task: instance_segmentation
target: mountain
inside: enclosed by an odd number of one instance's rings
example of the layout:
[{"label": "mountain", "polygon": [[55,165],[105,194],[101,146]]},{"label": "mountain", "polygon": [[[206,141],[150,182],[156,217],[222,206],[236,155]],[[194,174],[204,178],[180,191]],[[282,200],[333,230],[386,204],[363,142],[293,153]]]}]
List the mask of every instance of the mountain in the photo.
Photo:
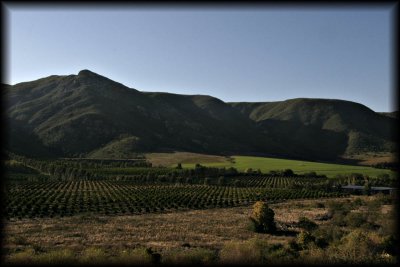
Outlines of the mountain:
[{"label": "mountain", "polygon": [[[234,107],[262,127],[267,129],[271,127],[271,123],[276,122],[280,123],[282,130],[286,127],[306,127],[313,128],[313,132],[322,132],[327,131],[332,134],[336,133],[345,135],[348,143],[344,152],[349,154],[370,151],[389,151],[395,148],[395,135],[394,133],[397,120],[392,117],[382,115],[373,111],[367,107],[361,104],[349,101],[330,99],[318,99],[298,98],[284,101],[257,103],[229,103]],[[341,145],[341,142],[337,143],[332,140],[332,146]],[[310,146],[313,141],[310,137]]]},{"label": "mountain", "polygon": [[126,158],[133,157],[139,152],[152,152],[183,151],[218,154],[257,154],[309,159],[334,159],[346,152],[357,152],[367,150],[391,150],[394,140],[390,133],[390,126],[395,120],[379,114],[359,104],[341,100],[299,99],[278,102],[260,103],[226,103],[212,96],[200,95],[183,95],[167,93],[142,92],[125,86],[88,70],[82,70],[76,75],[59,76],[55,75],[29,82],[20,83],[12,86],[3,86],[8,130],[8,137],[7,149],[16,153],[41,157],[77,156]]},{"label": "mountain", "polygon": [[395,111],[391,112],[378,112],[379,114],[393,118],[396,118],[397,120],[398,116],[398,111]]}]

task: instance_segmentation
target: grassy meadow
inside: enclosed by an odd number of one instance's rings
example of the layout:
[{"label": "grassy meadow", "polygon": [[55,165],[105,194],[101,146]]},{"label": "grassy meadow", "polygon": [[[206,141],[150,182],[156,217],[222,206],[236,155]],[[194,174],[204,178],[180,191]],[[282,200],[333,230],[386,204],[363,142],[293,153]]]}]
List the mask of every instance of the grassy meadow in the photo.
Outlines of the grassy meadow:
[{"label": "grassy meadow", "polygon": [[264,157],[244,156],[237,156],[227,157],[215,156],[191,153],[191,157],[182,160],[183,156],[179,151],[174,153],[159,153],[147,154],[146,158],[154,164],[163,166],[174,167],[179,163],[182,163],[182,167],[187,168],[194,168],[196,163],[210,167],[227,167],[225,168],[233,167],[241,171],[251,168],[254,170],[260,169],[264,173],[275,170],[291,169],[296,173],[301,174],[313,171],[319,174],[323,174],[329,177],[333,177],[337,175],[344,175],[354,173],[360,173],[371,177],[375,177],[380,174],[386,173],[394,176],[394,172],[384,169],[379,169],[371,167],[328,163],[315,162]]}]

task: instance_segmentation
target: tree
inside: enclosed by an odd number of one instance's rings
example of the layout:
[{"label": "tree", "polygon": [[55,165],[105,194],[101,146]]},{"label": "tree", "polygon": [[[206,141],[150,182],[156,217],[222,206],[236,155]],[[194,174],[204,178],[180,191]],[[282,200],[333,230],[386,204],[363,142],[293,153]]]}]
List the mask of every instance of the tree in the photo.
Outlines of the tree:
[{"label": "tree", "polygon": [[220,176],[218,179],[217,183],[219,183],[217,184],[221,186],[225,185],[225,180],[223,176]]},{"label": "tree", "polygon": [[370,195],[371,193],[371,185],[369,181],[367,180],[364,185],[363,190],[363,194],[366,195]]},{"label": "tree", "polygon": [[253,225],[256,232],[271,233],[275,232],[276,230],[276,225],[274,219],[274,211],[270,208],[269,207],[267,203],[263,201],[257,201],[253,206],[253,210],[252,215],[250,219]]},{"label": "tree", "polygon": [[233,186],[236,187],[240,187],[241,185],[241,183],[239,179],[235,179],[233,182]]},{"label": "tree", "polygon": [[283,173],[283,176],[294,176],[294,174],[293,170],[289,169],[285,169]]},{"label": "tree", "polygon": [[246,174],[252,174],[253,173],[253,169],[251,168],[247,168],[245,171]]}]

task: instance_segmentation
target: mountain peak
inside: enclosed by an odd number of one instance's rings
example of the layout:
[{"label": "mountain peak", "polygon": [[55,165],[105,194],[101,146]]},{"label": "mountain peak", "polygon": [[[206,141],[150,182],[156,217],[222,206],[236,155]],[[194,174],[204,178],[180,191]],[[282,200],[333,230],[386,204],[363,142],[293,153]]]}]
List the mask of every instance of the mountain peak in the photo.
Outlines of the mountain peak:
[{"label": "mountain peak", "polygon": [[83,83],[90,84],[103,85],[112,83],[115,84],[120,84],[104,76],[98,74],[87,69],[85,69],[78,72],[77,78]]},{"label": "mountain peak", "polygon": [[98,74],[91,71],[87,69],[82,69],[84,70],[79,71],[78,76],[101,76],[99,75]]}]

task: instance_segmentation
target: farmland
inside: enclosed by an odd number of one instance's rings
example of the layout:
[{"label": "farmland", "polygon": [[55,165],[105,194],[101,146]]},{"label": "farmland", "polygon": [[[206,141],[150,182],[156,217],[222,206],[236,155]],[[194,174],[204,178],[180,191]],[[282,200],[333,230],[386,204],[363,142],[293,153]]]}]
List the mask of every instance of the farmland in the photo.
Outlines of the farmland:
[{"label": "farmland", "polygon": [[[46,182],[38,183],[34,182],[16,185],[8,189],[5,214],[6,218],[62,217],[75,215],[81,213],[93,213],[103,215],[117,215],[136,214],[177,210],[200,209],[246,205],[261,199],[272,201],[283,200],[283,199],[337,197],[344,194],[336,192],[327,193],[322,190],[299,190],[280,188],[273,189],[262,187],[244,188],[221,186],[191,185],[144,185],[140,186],[122,182],[110,181],[72,181],[68,182]],[[279,183],[279,181],[272,181],[272,183]]]},{"label": "farmland", "polygon": [[[353,173],[359,173],[370,176],[375,176],[385,173],[391,175],[395,174],[389,170],[378,169],[366,166],[361,166],[337,164],[317,162],[272,158],[262,157],[238,156],[232,156],[223,160],[223,158],[216,156],[215,161],[211,161],[212,157],[208,157],[205,161],[202,156],[198,156],[196,162],[189,163],[181,162],[184,168],[194,168],[195,163],[199,163],[205,166],[214,167],[233,167],[241,171],[251,168],[255,170],[259,169],[263,172],[269,172],[275,170],[290,169],[299,174],[313,171],[327,176],[328,177],[334,177],[337,175],[347,175]],[[163,154],[159,153],[158,159],[154,153],[150,158],[162,165],[172,167],[178,163],[180,158],[179,153]],[[163,162],[161,158],[167,158]]]},{"label": "farmland", "polygon": [[[341,185],[352,184],[364,185],[365,190],[362,194],[369,194],[368,185],[383,186],[393,186],[397,180],[389,175],[368,176],[362,173],[329,177],[314,172],[316,165],[309,165],[294,172],[280,159],[269,172],[250,167],[265,164],[264,158],[238,157],[219,157],[215,163],[213,156],[200,156],[193,154],[180,167],[173,160],[182,160],[182,157],[168,159],[163,155],[169,166],[156,165],[144,158],[118,160],[110,159],[70,158],[46,159],[30,158],[10,153],[9,158],[5,163],[7,178],[4,189],[5,200],[3,208],[6,225],[5,244],[5,257],[7,263],[87,263],[100,262],[137,264],[158,262],[167,264],[192,263],[223,263],[236,256],[238,261],[246,259],[239,255],[251,253],[252,261],[262,263],[266,261],[281,261],[302,262],[311,259],[307,253],[319,255],[319,259],[324,259],[329,251],[338,256],[340,261],[349,262],[357,261],[340,250],[340,245],[331,245],[325,253],[327,241],[333,244],[347,244],[340,236],[352,236],[355,224],[364,227],[363,238],[370,238],[378,249],[373,260],[378,263],[394,261],[394,254],[388,254],[392,238],[392,212],[382,214],[382,220],[377,218],[378,210],[392,210],[393,198],[383,195],[376,197],[362,196],[356,198],[341,189]],[[275,210],[278,232],[274,234],[255,233],[248,224],[252,206],[257,200],[269,203]],[[319,231],[312,232],[314,247],[301,245],[303,232],[298,222],[305,217],[316,220]],[[276,249],[280,250],[281,256],[265,253]],[[331,237],[332,228],[342,235]],[[187,165],[202,159],[208,163]],[[379,236],[373,233],[376,226],[381,230]],[[330,262],[338,260],[333,257]]]}]

